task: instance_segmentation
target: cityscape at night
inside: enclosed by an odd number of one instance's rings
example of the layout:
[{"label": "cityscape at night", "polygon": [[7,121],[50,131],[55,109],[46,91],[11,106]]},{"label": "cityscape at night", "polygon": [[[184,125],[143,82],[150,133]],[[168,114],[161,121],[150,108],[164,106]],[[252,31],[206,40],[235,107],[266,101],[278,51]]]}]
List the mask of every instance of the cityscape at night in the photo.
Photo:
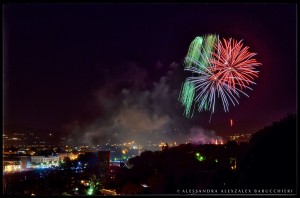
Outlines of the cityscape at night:
[{"label": "cityscape at night", "polygon": [[84,3],[62,4],[7,3],[2,5],[3,17],[3,128],[2,132],[3,156],[3,196],[71,196],[174,195],[200,194],[221,195],[297,195],[298,168],[297,151],[297,58],[296,54],[297,30],[297,3],[267,4],[118,4]]}]

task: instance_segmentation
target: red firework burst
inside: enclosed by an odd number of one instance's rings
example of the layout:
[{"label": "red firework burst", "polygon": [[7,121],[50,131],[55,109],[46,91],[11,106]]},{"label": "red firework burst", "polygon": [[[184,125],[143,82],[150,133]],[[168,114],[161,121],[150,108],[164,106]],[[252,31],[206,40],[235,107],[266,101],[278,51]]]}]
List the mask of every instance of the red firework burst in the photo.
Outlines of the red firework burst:
[{"label": "red firework burst", "polygon": [[214,46],[216,52],[212,52],[212,57],[209,62],[213,65],[212,69],[218,79],[222,82],[235,89],[237,85],[241,89],[248,87],[249,84],[255,84],[253,80],[256,77],[258,77],[258,71],[254,68],[262,64],[259,63],[252,57],[256,55],[256,53],[251,53],[248,51],[249,47],[243,47],[242,41],[237,42],[236,40],[232,39],[227,40],[223,38],[223,43],[220,39]]}]

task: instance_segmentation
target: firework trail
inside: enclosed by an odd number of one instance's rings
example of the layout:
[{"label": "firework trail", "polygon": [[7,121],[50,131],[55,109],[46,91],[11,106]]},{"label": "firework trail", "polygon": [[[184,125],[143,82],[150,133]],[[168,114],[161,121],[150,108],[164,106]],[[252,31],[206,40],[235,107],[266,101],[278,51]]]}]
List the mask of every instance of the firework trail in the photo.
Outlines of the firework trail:
[{"label": "firework trail", "polygon": [[210,35],[202,37],[196,37],[192,42],[190,45],[188,53],[185,59],[184,64],[186,68],[191,67],[198,67],[201,69],[203,69],[209,66],[209,61],[212,55],[212,53],[211,53],[213,49],[217,39],[218,39],[216,35]]},{"label": "firework trail", "polygon": [[210,34],[202,37],[196,37],[191,44],[184,62],[184,70],[192,73],[193,75],[187,78],[180,92],[179,99],[185,109],[184,114],[187,117],[193,117],[193,111],[191,111],[193,104],[198,106],[198,111],[210,111],[214,113],[217,98],[220,98],[225,112],[229,112],[229,105],[232,104],[234,106],[238,104],[238,99],[241,93],[242,94],[249,97],[242,89],[248,89],[252,90],[249,85],[255,84],[254,79],[258,77],[258,72],[255,68],[261,64],[256,61],[256,59],[251,58],[257,54],[248,52],[249,47],[243,47],[242,41],[237,42],[236,40],[230,38],[229,40],[223,39],[223,43],[219,38],[219,36]]},{"label": "firework trail", "polygon": [[186,80],[183,86],[182,91],[182,92],[179,99],[182,103],[185,108],[184,115],[187,117],[191,115],[191,108],[192,106],[195,93],[195,89],[194,84]]}]

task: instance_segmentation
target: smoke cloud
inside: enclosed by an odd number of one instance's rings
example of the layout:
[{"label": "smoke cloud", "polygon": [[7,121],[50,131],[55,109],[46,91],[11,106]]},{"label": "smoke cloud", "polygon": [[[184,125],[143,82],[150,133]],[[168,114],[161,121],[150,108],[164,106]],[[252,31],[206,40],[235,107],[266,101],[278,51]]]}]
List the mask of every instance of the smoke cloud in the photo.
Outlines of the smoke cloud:
[{"label": "smoke cloud", "polygon": [[[130,141],[134,141],[140,144],[167,142],[177,142],[177,144],[184,143],[190,140],[192,143],[199,144],[211,143],[214,138],[221,138],[216,136],[214,131],[206,131],[199,127],[192,128],[189,134],[189,129],[192,125],[189,124],[189,119],[182,119],[182,108],[178,100],[180,85],[180,80],[177,75],[179,68],[177,63],[174,62],[166,67],[165,75],[160,77],[157,81],[147,80],[148,72],[132,63],[129,71],[123,71],[127,74],[128,80],[124,79],[123,74],[121,78],[109,79],[109,83],[94,92],[95,104],[96,109],[99,110],[99,115],[93,119],[88,123],[83,124],[78,120],[70,123],[65,127],[71,132],[69,139],[77,140],[86,145],[102,145],[106,143],[121,143]],[[155,67],[161,70],[164,66],[159,62],[159,67]],[[175,128],[181,125],[181,129]]]},{"label": "smoke cloud", "polygon": [[[124,142],[134,140],[142,144],[151,141],[158,141],[159,138],[164,139],[165,132],[170,130],[172,125],[174,125],[174,119],[177,115],[173,112],[176,110],[177,100],[179,90],[171,90],[169,83],[172,73],[168,72],[167,76],[162,76],[159,80],[152,83],[149,89],[141,89],[146,86],[142,79],[135,79],[141,72],[144,76],[147,72],[135,67],[131,71],[127,71],[130,83],[130,87],[121,89],[116,93],[112,92],[118,88],[113,86],[121,83],[119,82],[115,82],[96,91],[94,94],[97,104],[102,111],[101,116],[97,117],[90,124],[83,125],[78,121],[71,122],[64,127],[73,132],[68,139],[80,139],[81,142],[87,145],[97,145],[105,143],[108,141],[113,142]],[[172,63],[169,70],[176,69],[176,63]],[[149,131],[155,131],[154,136],[149,136]]]}]

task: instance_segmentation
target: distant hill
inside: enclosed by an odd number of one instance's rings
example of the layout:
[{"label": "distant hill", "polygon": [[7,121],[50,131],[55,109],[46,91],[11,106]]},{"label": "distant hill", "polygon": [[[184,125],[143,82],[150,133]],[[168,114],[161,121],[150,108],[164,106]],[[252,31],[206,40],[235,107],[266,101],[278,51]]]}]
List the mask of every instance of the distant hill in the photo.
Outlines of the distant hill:
[{"label": "distant hill", "polygon": [[241,167],[245,177],[244,178],[242,183],[248,187],[256,187],[263,188],[261,187],[274,188],[295,188],[296,182],[296,133],[297,133],[296,126],[296,115],[289,115],[278,122],[274,122],[271,126],[266,127],[254,134],[250,140],[250,148]]},{"label": "distant hill", "polygon": [[[9,137],[9,138],[4,141],[8,144],[14,144],[18,145],[22,143],[26,144],[24,145],[31,144],[42,144],[42,142],[46,142],[49,144],[56,144],[59,142],[62,135],[59,131],[47,130],[48,129],[30,127],[22,125],[21,125],[7,124],[9,125],[4,125],[4,129],[3,133]],[[18,141],[10,141],[11,137],[12,139],[13,137],[20,138],[20,140]],[[40,142],[38,143],[33,143],[35,142]]]},{"label": "distant hill", "polygon": [[42,128],[38,128],[30,127],[23,125],[7,124],[8,125],[4,125],[4,133],[10,134],[17,133],[29,133],[42,134],[55,133],[55,131],[51,130],[44,129]]}]

